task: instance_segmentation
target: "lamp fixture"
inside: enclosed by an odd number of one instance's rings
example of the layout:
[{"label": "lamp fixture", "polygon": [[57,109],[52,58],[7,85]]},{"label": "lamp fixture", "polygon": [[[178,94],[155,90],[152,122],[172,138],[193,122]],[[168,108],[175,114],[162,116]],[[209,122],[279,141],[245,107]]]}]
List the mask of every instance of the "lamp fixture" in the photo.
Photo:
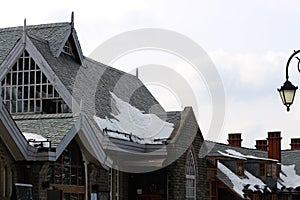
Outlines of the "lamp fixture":
[{"label": "lamp fixture", "polygon": [[[298,51],[294,51],[294,52],[289,58],[287,62],[286,69],[286,80],[281,88],[278,88],[278,91],[280,94],[281,99],[283,103],[287,108],[287,111],[290,111],[290,107],[293,103],[295,96],[296,91],[298,88],[298,87],[293,85],[289,80],[288,69],[290,62],[294,56],[300,52],[300,50],[296,50]],[[298,59],[298,70],[300,73],[300,61],[299,57],[295,57]]]}]

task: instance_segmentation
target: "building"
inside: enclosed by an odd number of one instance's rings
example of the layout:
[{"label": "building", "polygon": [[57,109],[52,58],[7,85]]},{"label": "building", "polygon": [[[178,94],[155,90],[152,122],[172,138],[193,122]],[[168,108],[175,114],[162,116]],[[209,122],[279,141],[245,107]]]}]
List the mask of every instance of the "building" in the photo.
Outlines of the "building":
[{"label": "building", "polygon": [[120,200],[152,200],[181,199],[239,200],[244,199],[263,200],[300,199],[300,139],[295,138],[291,140],[291,150],[282,150],[280,132],[269,132],[267,139],[256,141],[256,149],[242,147],[241,133],[229,134],[228,144],[205,141],[195,118],[192,108],[186,107],[182,111],[166,112],[138,78],[90,59],[84,56],[74,26],[74,16],[70,22],[38,25],[7,28],[0,28],[0,66],[1,92],[0,115],[0,199],[58,199],[103,200],[107,199]]},{"label": "building", "polygon": [[183,111],[173,112],[166,112],[138,78],[90,59],[84,56],[74,26],[73,14],[71,22],[27,26],[25,21],[22,27],[0,28],[0,68],[1,90],[0,119],[0,199],[82,199],[120,199],[154,200],[177,199],[207,199],[209,194],[206,185],[206,158],[198,155],[204,140],[195,118],[192,108],[186,107]]},{"label": "building", "polygon": [[300,162],[299,158],[300,152],[299,143],[299,139],[291,139],[291,150],[281,150],[281,133],[278,131],[268,132],[268,139],[256,140],[256,149],[245,148],[241,146],[242,141],[240,133],[229,134],[228,140],[229,144],[224,144],[208,141],[204,141],[210,151],[207,157],[207,178],[210,184],[210,193],[211,199],[238,200],[244,199],[261,200],[291,200],[300,199]]}]

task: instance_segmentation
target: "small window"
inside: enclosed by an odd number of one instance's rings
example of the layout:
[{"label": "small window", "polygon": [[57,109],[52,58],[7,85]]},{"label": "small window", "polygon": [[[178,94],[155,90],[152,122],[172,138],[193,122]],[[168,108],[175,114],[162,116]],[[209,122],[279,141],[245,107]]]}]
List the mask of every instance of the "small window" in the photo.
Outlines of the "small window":
[{"label": "small window", "polygon": [[262,177],[277,177],[277,165],[276,163],[272,163],[267,162],[263,163],[259,163],[259,176]]},{"label": "small window", "polygon": [[266,176],[269,176],[267,177],[272,176],[272,165],[273,164],[269,163],[267,164],[266,165]]},{"label": "small window", "polygon": [[63,49],[63,52],[69,55],[74,56],[71,44],[69,41],[67,41]]},{"label": "small window", "polygon": [[260,177],[264,177],[265,175],[266,168],[265,167],[265,163],[259,163],[259,175]]},{"label": "small window", "polygon": [[277,177],[277,164],[273,163],[272,164],[272,177]]},{"label": "small window", "polygon": [[244,161],[238,160],[236,162],[236,174],[239,176],[244,176]]}]

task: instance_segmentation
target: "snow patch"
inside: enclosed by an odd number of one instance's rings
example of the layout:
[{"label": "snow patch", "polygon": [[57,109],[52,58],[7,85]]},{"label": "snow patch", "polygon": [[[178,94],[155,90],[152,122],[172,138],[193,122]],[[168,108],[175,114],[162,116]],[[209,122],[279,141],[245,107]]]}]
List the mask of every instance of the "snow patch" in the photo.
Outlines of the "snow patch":
[{"label": "snow patch", "polygon": [[274,159],[264,158],[251,155],[247,155],[241,154],[241,153],[231,149],[226,149],[225,151],[229,154],[233,156],[235,156],[242,157],[248,159],[246,158],[250,159],[263,160],[278,162],[278,160]]},{"label": "snow patch", "polygon": [[50,146],[50,144],[46,138],[40,135],[32,133],[28,133],[24,132],[23,133],[24,136],[31,146],[38,147],[38,146],[40,147],[44,147],[49,148]]},{"label": "snow patch", "polygon": [[[232,182],[234,191],[242,197],[243,197],[244,191],[243,193],[244,186],[246,186],[247,184],[251,185],[247,188],[253,191],[259,191],[263,192],[264,187],[266,186],[261,180],[254,176],[246,170],[244,171],[245,177],[239,177],[224,165],[220,162],[218,160],[218,169],[220,169],[230,180]],[[259,186],[259,188],[255,188],[258,186]],[[253,186],[258,185],[255,187]]]},{"label": "snow patch", "polygon": [[228,153],[224,153],[220,151],[217,152],[226,157],[228,157],[236,159],[245,160],[247,159],[241,156],[233,155]]},{"label": "snow patch", "polygon": [[94,119],[99,127],[103,130],[108,130],[106,132],[109,137],[131,141],[143,144],[161,144],[163,140],[169,138],[174,128],[174,124],[166,122],[162,120],[154,114],[144,114],[143,112],[120,99],[115,94],[111,93],[112,99],[112,105],[111,103],[113,113],[110,114],[114,117],[111,119],[105,117],[105,119],[95,116],[94,115]]},{"label": "snow patch", "polygon": [[286,186],[287,188],[291,187],[295,188],[299,186],[300,186],[300,177],[297,173],[296,175],[295,166],[295,164],[291,165],[281,165],[281,170],[279,182],[282,185]]}]

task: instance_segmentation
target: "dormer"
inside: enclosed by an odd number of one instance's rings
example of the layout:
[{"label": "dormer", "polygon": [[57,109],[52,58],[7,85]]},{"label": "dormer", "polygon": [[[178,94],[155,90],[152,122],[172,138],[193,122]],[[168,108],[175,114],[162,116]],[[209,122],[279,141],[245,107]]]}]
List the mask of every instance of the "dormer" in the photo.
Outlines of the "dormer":
[{"label": "dormer", "polygon": [[72,12],[70,27],[66,32],[65,36],[61,43],[60,47],[57,51],[55,55],[57,58],[61,56],[61,54],[64,54],[69,56],[77,62],[81,64],[83,63],[83,55],[79,41],[77,36],[76,31],[74,27],[74,13]]}]

